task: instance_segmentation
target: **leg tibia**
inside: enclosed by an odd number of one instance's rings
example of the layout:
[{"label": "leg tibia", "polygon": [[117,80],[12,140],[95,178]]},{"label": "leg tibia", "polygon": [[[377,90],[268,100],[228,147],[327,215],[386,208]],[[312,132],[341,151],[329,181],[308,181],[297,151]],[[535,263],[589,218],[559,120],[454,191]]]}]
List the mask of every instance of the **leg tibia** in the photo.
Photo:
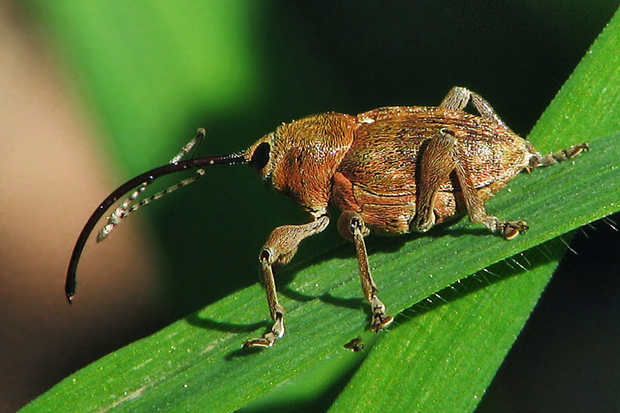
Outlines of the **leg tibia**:
[{"label": "leg tibia", "polygon": [[474,223],[483,223],[490,231],[502,234],[504,238],[509,240],[514,238],[520,233],[524,233],[528,228],[526,221],[513,221],[501,220],[494,216],[488,215],[484,201],[478,193],[473,183],[473,179],[461,164],[457,164],[455,169],[459,181],[470,221]]},{"label": "leg tibia", "polygon": [[354,242],[357,256],[360,273],[361,283],[364,296],[371,305],[372,313],[371,330],[378,331],[390,324],[394,319],[386,313],[385,306],[377,296],[378,290],[370,272],[366,247],[365,246],[364,238],[369,232],[365,226],[362,217],[357,213],[350,211],[344,211],[340,217],[338,227],[340,232],[343,237]]}]

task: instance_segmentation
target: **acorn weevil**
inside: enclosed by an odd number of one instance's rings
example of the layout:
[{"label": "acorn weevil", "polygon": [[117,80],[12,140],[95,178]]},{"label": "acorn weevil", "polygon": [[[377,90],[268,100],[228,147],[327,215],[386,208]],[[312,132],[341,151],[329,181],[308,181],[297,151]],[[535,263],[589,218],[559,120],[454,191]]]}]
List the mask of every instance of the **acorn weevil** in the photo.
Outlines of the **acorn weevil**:
[{"label": "acorn weevil", "polygon": [[[290,262],[303,239],[323,231],[329,224],[328,208],[330,204],[342,210],[337,226],[341,235],[354,243],[359,266],[363,295],[372,308],[371,330],[380,331],[393,320],[377,295],[378,289],[371,276],[364,238],[371,231],[381,234],[399,234],[428,231],[432,226],[465,212],[473,223],[480,223],[509,240],[528,229],[526,222],[502,220],[486,213],[485,201],[494,195],[522,170],[549,165],[571,158],[590,147],[584,143],[543,156],[527,141],[516,135],[506,126],[486,100],[465,88],[454,87],[437,107],[383,107],[354,116],[333,112],[313,115],[279,126],[275,131],[264,136],[244,151],[227,155],[180,160],[206,133],[203,129],[170,163],[141,174],[122,185],[103,201],[88,220],[77,241],[70,260],[65,288],[70,303],[75,293],[77,265],[88,236],[108,208],[129,191],[135,190],[110,216],[106,225],[99,233],[98,241],[103,240],[124,217],[147,203],[194,181],[203,174],[206,166],[228,164],[249,164],[263,181],[289,197],[310,215],[311,221],[305,224],[281,226],[273,230],[259,254],[259,260],[273,326],[262,337],[248,340],[243,347],[269,347],[284,334],[284,308],[279,304],[273,269]],[[198,174],[136,204],[132,204],[148,184],[162,176],[189,169],[196,170]],[[463,111],[470,101],[480,116]]]}]

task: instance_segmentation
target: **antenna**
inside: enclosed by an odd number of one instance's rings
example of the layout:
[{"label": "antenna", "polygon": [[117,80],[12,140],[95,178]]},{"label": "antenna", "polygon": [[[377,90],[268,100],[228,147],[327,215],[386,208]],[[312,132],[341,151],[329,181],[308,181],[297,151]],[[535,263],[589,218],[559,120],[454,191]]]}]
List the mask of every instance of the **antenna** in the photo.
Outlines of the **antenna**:
[{"label": "antenna", "polygon": [[[151,202],[162,197],[167,194],[199,179],[204,173],[203,167],[217,165],[247,164],[251,161],[246,158],[245,152],[216,156],[193,158],[181,161],[181,159],[195,144],[200,142],[207,132],[203,129],[199,129],[195,138],[183,148],[179,154],[172,159],[171,163],[158,167],[134,177],[120,186],[104,199],[91,215],[82,230],[74,247],[67,272],[65,291],[67,299],[71,303],[76,290],[76,271],[82,252],[89,237],[97,223],[110,207],[119,199],[133,189],[135,191],[109,216],[107,225],[101,230],[98,238],[104,239],[122,219],[130,213]],[[180,182],[130,207],[130,205],[150,183],[161,177],[190,169],[197,169],[198,175]]]}]

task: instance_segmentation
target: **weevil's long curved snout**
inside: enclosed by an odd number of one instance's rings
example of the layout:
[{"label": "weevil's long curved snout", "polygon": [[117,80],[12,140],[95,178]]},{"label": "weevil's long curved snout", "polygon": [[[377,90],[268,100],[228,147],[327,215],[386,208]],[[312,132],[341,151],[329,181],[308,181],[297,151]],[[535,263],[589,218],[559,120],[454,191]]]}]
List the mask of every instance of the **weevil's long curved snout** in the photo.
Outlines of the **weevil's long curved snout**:
[{"label": "weevil's long curved snout", "polygon": [[[174,162],[153,169],[135,177],[123,184],[114,191],[97,207],[84,226],[73,249],[68,268],[65,286],[65,291],[67,299],[71,303],[76,290],[76,272],[79,260],[88,238],[99,220],[113,204],[130,191],[142,186],[147,185],[159,178],[163,176],[187,170],[194,169],[198,170],[207,166],[218,165],[246,164],[250,162],[247,152],[242,152],[227,155],[196,158],[180,161],[175,157]],[[205,132],[201,130],[199,134]]]}]

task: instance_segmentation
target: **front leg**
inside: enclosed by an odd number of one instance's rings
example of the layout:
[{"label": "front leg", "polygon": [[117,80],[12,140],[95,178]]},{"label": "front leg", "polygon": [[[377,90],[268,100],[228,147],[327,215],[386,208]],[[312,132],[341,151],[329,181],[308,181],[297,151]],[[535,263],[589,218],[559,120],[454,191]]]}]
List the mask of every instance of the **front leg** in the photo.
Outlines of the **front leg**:
[{"label": "front leg", "polygon": [[324,230],[329,225],[329,216],[321,215],[312,222],[301,225],[288,225],[279,227],[273,230],[261,251],[259,258],[261,265],[261,273],[264,281],[269,309],[274,324],[272,328],[260,338],[252,339],[245,342],[244,348],[257,347],[271,347],[277,339],[282,337],[285,331],[284,324],[284,308],[279,304],[274,275],[274,269],[289,262],[295,254],[301,241],[308,237]]}]

